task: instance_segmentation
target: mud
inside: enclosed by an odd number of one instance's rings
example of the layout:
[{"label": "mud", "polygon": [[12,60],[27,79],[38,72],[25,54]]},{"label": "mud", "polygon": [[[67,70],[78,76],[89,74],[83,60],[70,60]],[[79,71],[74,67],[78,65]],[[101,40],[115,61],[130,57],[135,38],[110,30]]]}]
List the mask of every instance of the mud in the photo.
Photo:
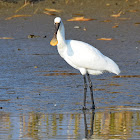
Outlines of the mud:
[{"label": "mud", "polygon": [[[98,139],[140,139],[140,125],[139,121],[140,117],[140,43],[139,33],[140,23],[140,1],[107,1],[101,0],[100,2],[89,0],[83,2],[76,0],[74,1],[41,1],[36,3],[32,3],[15,13],[24,3],[21,0],[18,4],[0,2],[1,9],[0,10],[0,48],[1,52],[0,57],[0,128],[0,139],[74,139],[81,139],[85,138]],[[83,78],[78,71],[69,66],[58,54],[56,47],[52,47],[49,43],[53,35],[54,28],[53,23],[55,16],[61,16],[65,25],[67,39],[72,39],[81,40],[90,44],[98,48],[101,52],[114,60],[119,66],[122,72],[119,76],[109,73],[97,76],[90,76],[93,82],[94,92],[94,96],[96,107],[95,111],[88,110],[85,112],[82,111],[83,99]],[[78,15],[96,19],[96,20],[81,22],[68,22],[67,20]],[[52,8],[62,10],[62,12],[58,13],[54,16],[48,15],[43,13],[44,8]],[[24,15],[30,15],[29,16],[6,19],[14,15]],[[103,37],[108,38],[114,38],[110,41],[96,40]],[[88,92],[87,103],[87,107],[90,108],[90,95]],[[120,13],[118,12],[122,11],[121,17],[111,17],[111,15]],[[30,34],[36,36],[35,38],[29,38]],[[10,8],[5,9],[6,5]],[[76,25],[80,28],[75,28]],[[92,131],[87,131],[87,129]]]}]

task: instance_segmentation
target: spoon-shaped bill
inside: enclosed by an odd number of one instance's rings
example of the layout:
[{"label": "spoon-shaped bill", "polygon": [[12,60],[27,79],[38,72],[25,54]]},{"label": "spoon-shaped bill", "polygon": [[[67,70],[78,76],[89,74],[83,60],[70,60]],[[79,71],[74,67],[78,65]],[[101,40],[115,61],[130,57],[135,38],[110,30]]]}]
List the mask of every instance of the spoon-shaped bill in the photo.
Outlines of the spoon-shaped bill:
[{"label": "spoon-shaped bill", "polygon": [[57,35],[58,30],[60,25],[60,23],[55,23],[55,32],[53,37],[50,43],[50,45],[55,46],[58,44]]}]

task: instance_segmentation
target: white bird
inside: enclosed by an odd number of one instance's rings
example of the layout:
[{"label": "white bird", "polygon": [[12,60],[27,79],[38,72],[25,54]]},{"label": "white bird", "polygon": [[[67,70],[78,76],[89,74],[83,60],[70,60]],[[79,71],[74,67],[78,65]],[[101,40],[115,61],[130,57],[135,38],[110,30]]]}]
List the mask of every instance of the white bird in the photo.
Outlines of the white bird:
[{"label": "white bird", "polygon": [[89,74],[93,75],[97,75],[101,74],[105,71],[107,71],[118,75],[120,72],[120,70],[117,64],[112,60],[106,56],[102,54],[99,50],[89,44],[86,43],[81,41],[73,40],[65,40],[65,31],[63,23],[60,17],[56,17],[54,20],[55,27],[55,31],[54,36],[50,43],[52,46],[56,46],[57,44],[57,49],[61,57],[70,65],[76,69],[78,69],[81,73],[83,75],[84,81],[84,104],[83,109],[86,109],[86,95],[87,89],[86,74],[89,82],[89,86],[91,95],[92,106],[92,109],[95,109],[95,106],[93,96],[92,82],[91,82]]}]

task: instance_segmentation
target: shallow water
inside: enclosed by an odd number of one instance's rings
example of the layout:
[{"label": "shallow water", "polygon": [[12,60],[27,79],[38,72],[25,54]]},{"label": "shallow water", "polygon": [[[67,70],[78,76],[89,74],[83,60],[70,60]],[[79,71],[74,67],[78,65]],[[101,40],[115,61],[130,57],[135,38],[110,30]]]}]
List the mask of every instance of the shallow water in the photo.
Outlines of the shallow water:
[{"label": "shallow water", "polygon": [[86,139],[84,138],[91,139],[130,139],[134,140],[135,139],[139,139],[140,135],[140,113],[138,108],[130,108],[118,107],[120,108],[112,109],[97,110],[94,112],[89,112],[89,111],[78,113],[48,113],[50,114],[35,112],[33,111],[26,114],[21,114],[17,115],[12,113],[9,113],[1,112],[1,119],[0,126],[1,124],[0,131],[0,135],[1,139],[38,139],[36,140],[43,139],[48,139],[52,140],[57,139]]},{"label": "shallow water", "polygon": [[[47,2],[42,1],[29,8],[27,7],[23,8],[18,14],[31,14],[31,17],[24,17],[14,18],[10,20],[5,20],[6,18],[15,14],[14,11],[23,5],[10,6],[8,10],[0,9],[1,18],[0,19],[0,47],[1,51],[0,58],[0,139],[38,139],[85,139],[140,139],[140,70],[140,55],[139,32],[140,25],[134,23],[138,23],[140,17],[138,3],[131,2],[125,3],[118,2],[119,6],[123,6],[123,13],[120,18],[114,18],[110,17],[113,11],[117,13],[119,10],[114,1],[107,1],[112,5],[108,8],[105,1],[101,1],[100,3],[89,3],[89,0],[84,4],[89,6],[89,9],[77,10],[76,7],[80,1],[76,0],[74,4],[69,2],[65,8],[65,3],[61,3],[63,8],[68,11],[60,13],[66,28],[66,37],[69,39],[74,39],[81,40],[93,45],[106,55],[113,59],[119,66],[121,70],[121,74],[118,77],[113,74],[107,73],[97,76],[90,76],[93,82],[94,94],[96,109],[94,112],[88,110],[85,112],[82,111],[83,99],[83,79],[79,72],[68,65],[58,54],[56,47],[51,47],[49,43],[53,35],[54,28],[53,25],[53,20],[55,16],[51,16],[41,13],[41,7],[47,7]],[[84,14],[84,16],[98,19],[87,22],[69,22],[65,20],[72,18],[73,14]],[[97,39],[102,37],[107,37],[115,38],[111,41],[102,41]],[[59,3],[54,4],[49,4],[50,8],[55,8],[60,9],[61,7]],[[90,95],[88,90],[87,107],[91,107]],[[40,8],[36,14],[32,14],[36,10],[37,6]],[[118,23],[119,28],[111,28]],[[35,38],[29,38],[30,35],[38,36]],[[5,39],[1,37],[9,37],[14,39]],[[79,25],[79,29],[73,28]],[[81,4],[81,9],[83,8],[83,4]],[[73,11],[71,12],[71,7],[73,7]],[[130,10],[134,12],[127,12]]]}]

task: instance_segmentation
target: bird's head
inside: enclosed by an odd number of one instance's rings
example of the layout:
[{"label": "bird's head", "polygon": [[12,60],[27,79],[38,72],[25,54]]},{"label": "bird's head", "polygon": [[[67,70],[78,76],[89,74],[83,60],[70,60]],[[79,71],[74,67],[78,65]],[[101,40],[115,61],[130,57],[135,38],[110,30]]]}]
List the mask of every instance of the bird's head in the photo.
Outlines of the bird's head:
[{"label": "bird's head", "polygon": [[55,30],[54,35],[50,43],[50,45],[55,46],[58,44],[57,35],[57,33],[59,29],[61,22],[61,18],[60,17],[56,17],[54,20]]}]

